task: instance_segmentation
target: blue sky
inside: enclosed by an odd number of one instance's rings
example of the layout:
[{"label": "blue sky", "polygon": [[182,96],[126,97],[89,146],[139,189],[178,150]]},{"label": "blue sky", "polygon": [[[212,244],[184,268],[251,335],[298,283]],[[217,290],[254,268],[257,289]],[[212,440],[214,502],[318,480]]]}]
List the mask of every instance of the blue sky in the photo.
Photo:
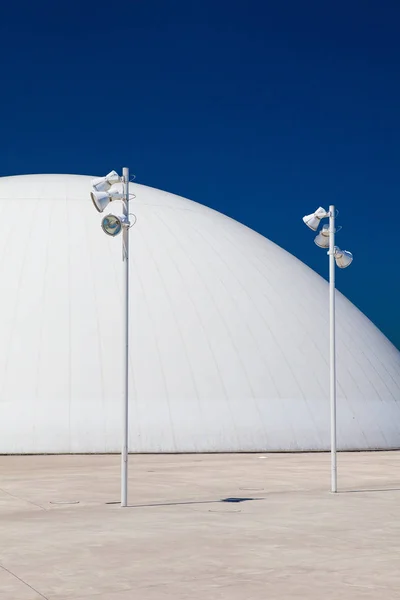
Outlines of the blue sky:
[{"label": "blue sky", "polygon": [[337,245],[353,251],[356,260],[348,270],[337,272],[337,287],[368,315],[400,349],[400,274],[400,239],[395,226],[400,194],[400,65],[400,2],[354,0],[331,2],[205,0],[201,2],[174,0],[135,0],[119,2],[20,2],[2,6],[0,49],[2,66],[0,175],[47,172],[99,174],[128,165],[139,182],[186,196],[223,212],[262,233],[326,276],[327,255],[313,244],[313,235],[301,222],[302,215],[334,202],[339,210],[342,230],[338,236]]}]

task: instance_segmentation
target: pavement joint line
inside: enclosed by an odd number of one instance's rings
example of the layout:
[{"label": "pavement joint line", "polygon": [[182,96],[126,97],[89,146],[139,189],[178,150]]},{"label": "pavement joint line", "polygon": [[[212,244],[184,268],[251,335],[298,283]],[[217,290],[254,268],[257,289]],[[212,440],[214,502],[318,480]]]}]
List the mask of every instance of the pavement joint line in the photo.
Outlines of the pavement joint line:
[{"label": "pavement joint line", "polygon": [[4,570],[4,571],[8,573],[27,587],[29,588],[45,600],[51,600],[46,596],[42,594],[42,593],[25,581],[24,580],[2,564],[0,564],[0,568]]},{"label": "pavement joint line", "polygon": [[41,505],[37,504],[38,503],[33,502],[21,497],[11,493],[6,490],[5,490],[2,488],[0,488],[0,492],[2,492],[7,495],[11,497],[21,501],[37,507],[44,511],[48,510],[47,509]]}]

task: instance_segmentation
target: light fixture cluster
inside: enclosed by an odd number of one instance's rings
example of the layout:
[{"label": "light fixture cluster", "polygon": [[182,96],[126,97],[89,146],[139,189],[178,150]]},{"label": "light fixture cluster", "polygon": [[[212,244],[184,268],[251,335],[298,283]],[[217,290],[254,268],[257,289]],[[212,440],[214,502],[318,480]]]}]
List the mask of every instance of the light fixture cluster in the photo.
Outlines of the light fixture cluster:
[{"label": "light fixture cluster", "polygon": [[92,190],[90,194],[93,205],[99,213],[103,212],[110,202],[120,200],[122,204],[122,215],[108,214],[102,218],[101,226],[104,232],[111,237],[117,237],[122,231],[122,258],[124,266],[123,275],[122,313],[124,322],[123,349],[122,355],[123,359],[123,415],[121,447],[121,507],[128,507],[128,466],[129,444],[129,342],[129,286],[130,273],[129,262],[129,229],[136,221],[135,214],[132,225],[129,220],[129,202],[130,198],[129,189],[130,180],[128,167],[124,167],[120,177],[116,171],[112,171],[104,177],[92,179]]},{"label": "light fixture cluster", "polygon": [[[304,216],[303,219],[304,223],[313,231],[317,231],[321,221],[324,218],[330,218],[330,213],[320,206],[314,213]],[[351,252],[346,250],[342,250],[335,245],[333,252],[336,264],[341,269],[348,267],[353,260],[353,256]],[[330,243],[330,231],[328,225],[323,225],[322,229],[318,233],[314,240],[315,244],[319,247],[325,249],[329,249]]]},{"label": "light fixture cluster", "polygon": [[[104,177],[92,179],[92,188],[91,197],[93,204],[98,212],[102,213],[110,202],[118,200],[125,201],[125,195],[121,186],[117,185],[124,182],[123,177],[119,176],[116,171],[112,171]],[[122,229],[130,227],[129,219],[124,215],[120,215],[108,214],[102,219],[101,226],[104,232],[108,235],[114,237],[121,233]]]}]

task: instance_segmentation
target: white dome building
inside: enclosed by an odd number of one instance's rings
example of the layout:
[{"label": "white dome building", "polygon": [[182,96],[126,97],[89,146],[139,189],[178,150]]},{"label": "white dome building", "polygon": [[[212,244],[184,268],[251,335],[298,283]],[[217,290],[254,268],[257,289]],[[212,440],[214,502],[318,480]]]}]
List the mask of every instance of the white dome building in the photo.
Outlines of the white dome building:
[{"label": "white dome building", "polygon": [[[328,289],[326,281],[283,249],[241,224],[206,207],[177,196],[141,185],[131,184],[137,198],[130,205],[138,220],[131,232],[130,423],[130,452],[212,452],[328,450],[329,446]],[[100,218],[90,201],[91,177],[64,175],[37,175],[0,178],[0,443],[0,453],[120,452],[122,413],[122,281],[121,240],[106,237],[100,229]],[[338,445],[341,449],[383,449],[400,447],[400,353],[356,307],[338,292],[337,305]]]}]

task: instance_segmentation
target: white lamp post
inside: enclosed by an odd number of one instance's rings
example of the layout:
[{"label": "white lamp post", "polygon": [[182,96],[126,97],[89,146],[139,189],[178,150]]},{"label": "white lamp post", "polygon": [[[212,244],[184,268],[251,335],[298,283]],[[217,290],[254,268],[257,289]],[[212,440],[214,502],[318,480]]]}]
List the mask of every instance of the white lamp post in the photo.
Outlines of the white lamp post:
[{"label": "white lamp post", "polygon": [[353,257],[349,251],[343,251],[335,246],[335,208],[332,204],[327,212],[321,207],[311,214],[304,217],[303,220],[308,227],[314,231],[318,229],[321,219],[325,218],[329,218],[329,226],[324,225],[314,240],[317,245],[322,248],[329,248],[328,252],[329,258],[329,306],[330,340],[330,413],[331,435],[331,492],[337,493],[337,436],[336,431],[337,427],[336,408],[336,351],[335,347],[336,343],[335,320],[335,263],[340,268],[345,268],[351,264]]},{"label": "white lamp post", "polygon": [[[129,230],[131,225],[129,221],[129,168],[123,168],[123,174],[121,178],[115,171],[111,171],[106,177],[93,179],[92,184],[93,189],[91,196],[94,206],[98,212],[102,212],[110,202],[117,200],[122,201],[123,209],[123,214],[119,216],[112,214],[106,215],[102,220],[101,226],[104,232],[108,235],[115,237],[122,231],[122,259],[124,263],[124,296],[123,303],[124,325],[123,348],[123,419],[121,459],[121,507],[126,507],[128,502],[128,412],[129,404],[128,400],[129,382],[129,258]],[[123,193],[113,185],[123,182]]]}]

